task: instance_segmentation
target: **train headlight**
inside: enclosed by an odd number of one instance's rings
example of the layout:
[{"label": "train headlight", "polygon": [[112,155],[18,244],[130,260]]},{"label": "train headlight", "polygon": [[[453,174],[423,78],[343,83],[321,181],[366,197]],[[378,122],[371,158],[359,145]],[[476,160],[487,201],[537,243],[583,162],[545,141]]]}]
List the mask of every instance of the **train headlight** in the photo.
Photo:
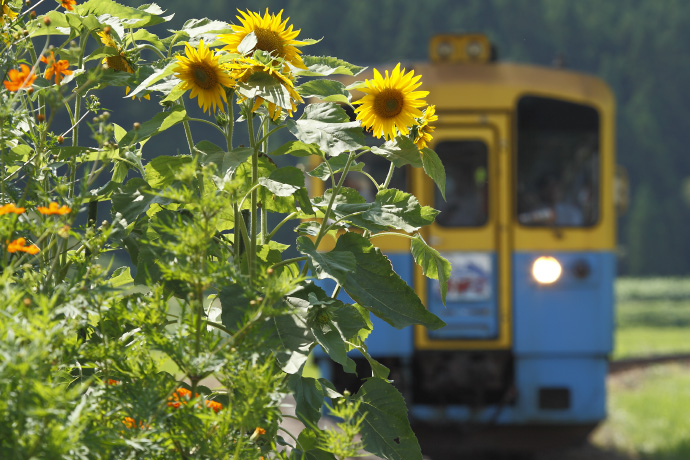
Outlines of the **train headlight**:
[{"label": "train headlight", "polygon": [[539,284],[551,284],[557,281],[560,277],[562,273],[562,265],[553,257],[547,256],[543,256],[536,259],[532,266],[532,276]]}]

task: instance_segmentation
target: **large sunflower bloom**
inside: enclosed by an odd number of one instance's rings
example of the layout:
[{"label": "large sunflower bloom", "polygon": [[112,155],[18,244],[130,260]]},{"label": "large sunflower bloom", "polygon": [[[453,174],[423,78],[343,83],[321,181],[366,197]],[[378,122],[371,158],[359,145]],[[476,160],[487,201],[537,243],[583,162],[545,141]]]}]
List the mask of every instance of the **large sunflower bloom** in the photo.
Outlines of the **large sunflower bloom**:
[{"label": "large sunflower bloom", "polygon": [[213,53],[201,40],[198,49],[194,49],[189,43],[184,44],[186,57],[177,56],[178,64],[173,70],[182,82],[182,88],[191,90],[190,98],[198,97],[199,106],[205,111],[216,111],[218,107],[224,112],[224,108],[221,99],[227,103],[227,98],[224,87],[235,87],[235,83],[220,65],[218,56]]},{"label": "large sunflower bloom", "polygon": [[8,73],[9,81],[5,80],[3,83],[7,90],[13,92],[23,88],[30,88],[36,78],[36,76],[30,67],[24,64],[20,64],[21,71],[14,69],[10,69]]},{"label": "large sunflower bloom", "polygon": [[237,48],[245,37],[252,32],[256,35],[257,41],[255,48],[251,50],[252,54],[256,49],[261,50],[280,58],[298,68],[306,69],[301,56],[301,52],[297,47],[306,43],[295,40],[300,30],[293,31],[293,25],[287,26],[288,18],[282,21],[282,9],[277,15],[269,14],[267,9],[263,17],[258,13],[248,11],[245,13],[238,9],[241,16],[236,16],[242,25],[231,25],[235,33],[219,35],[219,39],[228,45],[222,48],[231,53],[238,53]]},{"label": "large sunflower bloom", "polygon": [[389,140],[397,136],[398,130],[402,135],[407,135],[411,126],[416,123],[415,118],[422,117],[422,112],[418,109],[426,104],[422,98],[428,95],[428,91],[413,91],[421,85],[420,76],[414,76],[414,70],[405,74],[405,69],[400,70],[400,64],[398,64],[389,76],[388,71],[385,72],[385,78],[374,68],[374,79],[365,81],[363,86],[357,89],[367,95],[355,103],[360,105],[355,111],[363,127],[373,131],[374,136],[379,138],[384,136]]},{"label": "large sunflower bloom", "polygon": [[[256,96],[252,112],[256,110],[261,106],[263,102],[267,102],[269,115],[274,121],[280,116],[282,109],[286,109],[290,117],[296,109],[296,103],[303,103],[304,101],[294,88],[294,84],[290,77],[283,74],[279,69],[262,63],[253,58],[241,58],[228,65],[228,69],[232,77],[240,83],[247,83],[252,75],[259,73],[264,73],[273,77],[285,90],[290,99],[283,101],[283,105],[279,105],[272,101],[266,101],[261,96]],[[237,101],[241,102],[247,98]]]},{"label": "large sunflower bloom", "polygon": [[17,17],[17,13],[12,10],[9,5],[7,5],[8,0],[0,0],[1,9],[0,10],[0,23],[5,21],[10,22]]},{"label": "large sunflower bloom", "polygon": [[108,56],[102,59],[102,64],[115,70],[122,71],[132,74],[134,71],[132,67],[126,58],[122,48],[118,45],[109,32],[102,31],[96,33],[100,38],[102,43],[107,47],[113,48],[117,50],[119,54],[114,56]]},{"label": "large sunflower bloom", "polygon": [[62,60],[56,61],[53,51],[50,51],[50,56],[41,56],[40,61],[48,65],[47,66],[44,75],[45,79],[49,80],[54,76],[56,85],[59,85],[63,78],[63,75],[70,75],[74,72],[68,69],[69,64],[67,60]]},{"label": "large sunflower bloom", "polygon": [[430,123],[437,121],[438,117],[435,113],[435,105],[429,105],[424,112],[422,118],[418,120],[419,124],[414,142],[420,150],[426,147],[428,142],[432,141],[432,134],[436,127],[430,125]]}]

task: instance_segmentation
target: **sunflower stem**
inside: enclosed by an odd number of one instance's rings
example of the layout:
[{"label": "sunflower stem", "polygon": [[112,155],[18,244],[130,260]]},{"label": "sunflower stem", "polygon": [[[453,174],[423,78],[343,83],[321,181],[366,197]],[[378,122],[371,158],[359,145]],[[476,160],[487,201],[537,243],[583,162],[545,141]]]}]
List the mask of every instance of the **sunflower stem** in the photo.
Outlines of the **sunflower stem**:
[{"label": "sunflower stem", "polygon": [[253,123],[253,114],[250,107],[246,105],[246,116],[248,127],[250,144],[253,149],[251,164],[252,166],[252,188],[254,188],[251,193],[250,216],[250,246],[248,252],[248,269],[250,281],[253,282],[255,273],[256,252],[257,240],[257,230],[258,218],[257,209],[258,193],[254,185],[258,184],[258,172],[259,150],[260,146],[256,142],[256,140]]},{"label": "sunflower stem", "polygon": [[[261,208],[261,245],[265,244],[267,237],[268,232],[267,227],[268,214],[263,205]],[[263,136],[261,140],[263,144],[263,150],[264,154],[267,154],[269,145],[269,135],[270,135],[268,126],[269,122],[269,118],[267,116],[262,124],[263,128]]]},{"label": "sunflower stem", "polygon": [[[321,240],[326,233],[329,226],[328,221],[329,220],[333,205],[338,194],[345,180],[355,156],[355,152],[354,151],[349,154],[347,162],[341,174],[341,176],[336,187],[332,191],[326,210],[322,219],[320,228],[314,243],[314,247],[318,248]],[[305,264],[302,270],[302,275],[306,275],[308,268],[308,264]]]},{"label": "sunflower stem", "polygon": [[379,190],[387,189],[393,176],[394,171],[396,166],[392,163],[391,162],[387,176],[384,182],[379,188]]}]

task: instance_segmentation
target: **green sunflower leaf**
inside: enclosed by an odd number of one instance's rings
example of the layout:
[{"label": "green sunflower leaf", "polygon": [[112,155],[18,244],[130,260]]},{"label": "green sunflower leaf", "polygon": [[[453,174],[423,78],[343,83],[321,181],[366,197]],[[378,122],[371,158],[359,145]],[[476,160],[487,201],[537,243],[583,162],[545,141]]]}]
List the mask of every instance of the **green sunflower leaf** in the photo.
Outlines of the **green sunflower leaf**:
[{"label": "green sunflower leaf", "polygon": [[397,167],[401,167],[409,164],[415,167],[423,167],[422,157],[418,148],[413,141],[403,136],[399,136],[394,139],[387,141],[380,147],[371,147],[372,153],[383,157],[389,160]]},{"label": "green sunflower leaf", "polygon": [[178,61],[173,58],[172,58],[159,61],[152,66],[153,72],[149,75],[130,93],[126,97],[133,97],[164,78],[173,74]]},{"label": "green sunflower leaf", "polygon": [[395,189],[386,189],[378,192],[374,202],[367,203],[347,202],[338,201],[334,205],[332,211],[335,218],[351,224],[374,232],[378,232],[392,229],[412,233],[417,231],[421,228],[432,223],[439,211],[427,206],[421,206],[414,195]]},{"label": "green sunflower leaf", "polygon": [[75,11],[81,16],[85,17],[91,15],[97,16],[105,15],[109,15],[128,20],[128,27],[135,28],[146,27],[165,22],[166,18],[161,17],[163,10],[154,5],[150,5],[144,10],[122,5],[112,0],[90,0],[82,4],[78,4]]},{"label": "green sunflower leaf", "polygon": [[439,189],[445,201],[445,194],[446,176],[444,167],[440,159],[434,150],[425,147],[422,151],[422,160],[424,169],[426,173],[435,183]]},{"label": "green sunflower leaf", "polygon": [[344,152],[355,150],[365,145],[366,141],[360,125],[358,121],[350,122],[347,113],[335,103],[319,103],[306,106],[301,118],[297,120],[287,119],[287,125],[289,130],[297,139],[306,144],[315,144],[329,156],[336,156]]},{"label": "green sunflower leaf", "polygon": [[258,40],[254,31],[252,31],[244,37],[237,47],[237,52],[242,55],[246,55],[253,51],[258,43]]},{"label": "green sunflower leaf", "polygon": [[193,161],[190,155],[176,156],[166,156],[162,155],[156,157],[145,166],[146,176],[146,180],[149,185],[154,188],[161,189],[170,185],[176,180],[176,176],[183,166]]},{"label": "green sunflower leaf", "polygon": [[299,69],[295,69],[295,74],[302,76],[325,76],[337,74],[344,75],[355,76],[366,68],[354,65],[343,60],[333,57],[322,56],[318,57],[316,56],[302,55],[303,61],[308,70]]},{"label": "green sunflower leaf", "polygon": [[290,92],[279,79],[263,72],[256,72],[250,76],[247,82],[239,82],[236,88],[238,93],[247,98],[251,99],[256,97],[260,97],[267,101],[287,110],[291,110],[292,106]]},{"label": "green sunflower leaf", "polygon": [[141,124],[139,128],[130,130],[120,141],[121,146],[129,145],[136,142],[140,142],[149,138],[169,128],[182,121],[186,118],[186,111],[181,107],[176,107],[169,112],[165,112],[159,113],[149,120]]},{"label": "green sunflower leaf", "polygon": [[[332,157],[321,163],[311,171],[307,172],[307,174],[325,181],[331,176],[331,169],[335,175],[343,170],[349,157],[350,154],[344,153],[337,156]],[[362,171],[365,164],[353,161],[350,166],[350,171]],[[330,164],[330,170],[328,167]]]},{"label": "green sunflower leaf", "polygon": [[288,166],[272,171],[268,178],[259,178],[259,183],[274,194],[283,197],[290,196],[299,190],[304,187],[304,173],[298,168],[291,166]]},{"label": "green sunflower leaf", "polygon": [[[435,315],[427,310],[412,288],[393,271],[390,260],[371,244],[369,240],[355,233],[349,232],[339,238],[334,249],[327,253],[314,253],[312,241],[305,237],[298,238],[302,245],[300,250],[309,256],[311,261],[318,257],[318,277],[323,278],[331,278],[338,282],[353,300],[380,318],[399,329],[415,324],[420,324],[434,330],[442,327],[446,324]],[[352,265],[351,256],[355,261],[355,269],[347,269]]]},{"label": "green sunflower leaf", "polygon": [[324,157],[323,153],[315,144],[306,144],[302,142],[294,140],[295,141],[290,141],[280,146],[280,147],[269,153],[269,155],[275,156],[288,154],[293,156],[302,157],[314,155]]},{"label": "green sunflower leaf", "polygon": [[[166,53],[167,51],[160,38],[156,35],[144,29],[138,29],[133,35],[133,40],[138,41],[147,41],[157,49],[163,53]],[[128,40],[130,36],[126,36]]]},{"label": "green sunflower leaf", "polygon": [[340,82],[332,80],[318,79],[320,80],[311,80],[296,88],[297,91],[304,99],[312,97],[318,98],[326,102],[335,102],[349,104],[351,99],[351,94],[346,90],[345,86]]},{"label": "green sunflower leaf", "polygon": [[357,414],[363,418],[361,433],[365,450],[377,456],[392,460],[422,460],[422,455],[420,446],[412,430],[408,419],[406,405],[403,397],[394,386],[379,378],[372,378],[367,380],[352,398],[361,401]]},{"label": "green sunflower leaf", "polygon": [[216,169],[213,180],[217,187],[222,190],[225,186],[225,184],[231,182],[235,170],[249,158],[253,154],[253,149],[249,148],[238,148],[234,149],[230,152],[226,152],[225,150],[209,141],[201,141],[195,146],[195,150],[201,153],[200,163],[204,165],[212,163],[216,165]]},{"label": "green sunflower leaf", "polygon": [[439,285],[441,292],[442,301],[445,305],[448,283],[452,268],[450,262],[443,257],[437,250],[431,247],[422,239],[420,235],[415,235],[411,243],[411,252],[416,263],[422,268],[423,274],[429,278],[435,279],[439,281]]}]

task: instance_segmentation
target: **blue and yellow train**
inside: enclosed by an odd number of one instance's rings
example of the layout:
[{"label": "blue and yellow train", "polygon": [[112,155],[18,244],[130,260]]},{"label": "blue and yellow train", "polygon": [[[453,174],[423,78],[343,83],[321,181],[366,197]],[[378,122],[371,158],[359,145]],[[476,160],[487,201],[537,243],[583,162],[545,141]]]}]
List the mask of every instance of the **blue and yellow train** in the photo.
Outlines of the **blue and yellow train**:
[{"label": "blue and yellow train", "polygon": [[[612,349],[617,206],[615,152],[615,102],[610,88],[599,78],[568,70],[498,62],[485,35],[435,36],[430,45],[431,62],[407,66],[423,76],[423,89],[430,91],[429,104],[435,104],[438,118],[432,146],[445,165],[447,177],[446,201],[422,171],[411,168],[396,174],[397,186],[415,194],[422,204],[441,210],[436,222],[423,230],[423,237],[453,264],[446,306],[442,305],[438,282],[424,278],[409,253],[409,244],[402,238],[376,240],[403,279],[412,285],[430,310],[443,319],[448,326],[432,332],[421,327],[399,331],[374,317],[374,331],[366,343],[371,354],[391,369],[391,378],[407,400],[412,424],[451,427],[473,422],[501,426],[543,426],[581,429],[583,433],[605,418],[608,357]],[[340,386],[352,384],[353,377],[336,368],[321,368]]]}]

